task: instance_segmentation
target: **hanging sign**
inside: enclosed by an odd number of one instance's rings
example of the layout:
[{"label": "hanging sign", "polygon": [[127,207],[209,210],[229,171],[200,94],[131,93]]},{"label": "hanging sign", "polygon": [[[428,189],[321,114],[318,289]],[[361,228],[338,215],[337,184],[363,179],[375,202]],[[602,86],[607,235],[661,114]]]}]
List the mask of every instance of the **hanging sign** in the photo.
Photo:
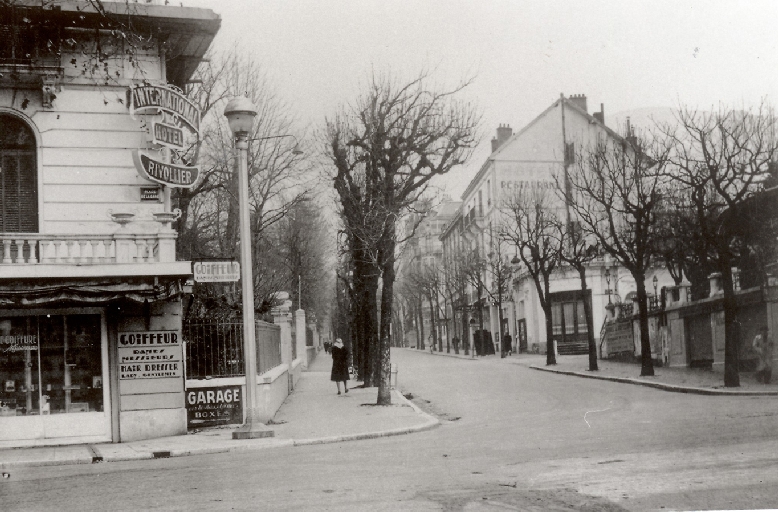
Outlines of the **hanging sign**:
[{"label": "hanging sign", "polygon": [[[183,151],[186,147],[186,133],[184,128],[195,136],[199,136],[200,124],[200,112],[196,105],[177,88],[167,85],[140,84],[131,86],[127,93],[130,115],[133,116],[137,113],[159,115],[159,119],[150,121],[149,141],[153,144],[177,151]],[[168,150],[163,160],[157,160],[138,149],[133,151],[133,157],[137,171],[144,178],[169,187],[180,188],[190,188],[194,186],[199,176],[199,168],[172,163]]]},{"label": "hanging sign", "polygon": [[237,261],[223,260],[221,261],[197,261],[193,263],[193,273],[195,282],[237,282],[240,278],[240,265]]},{"label": "hanging sign", "polygon": [[199,177],[199,166],[183,166],[163,162],[152,158],[140,150],[133,150],[133,158],[136,168],[144,178],[170,187],[179,188],[193,188]]},{"label": "hanging sign", "polygon": [[155,144],[161,145],[175,149],[184,149],[184,132],[178,127],[163,123],[157,122],[151,122],[151,128],[152,142]]},{"label": "hanging sign", "polygon": [[199,133],[200,125],[200,112],[196,105],[179,91],[169,86],[144,84],[132,86],[129,91],[129,104],[130,114],[143,113],[150,110],[156,113],[162,111],[173,115],[184,123],[194,132]]}]

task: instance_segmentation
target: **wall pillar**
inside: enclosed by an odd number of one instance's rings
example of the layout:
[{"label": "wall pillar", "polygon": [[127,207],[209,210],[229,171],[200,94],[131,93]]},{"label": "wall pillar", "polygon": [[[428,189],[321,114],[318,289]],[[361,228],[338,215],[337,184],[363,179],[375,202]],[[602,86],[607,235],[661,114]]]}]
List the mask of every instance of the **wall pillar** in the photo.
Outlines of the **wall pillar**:
[{"label": "wall pillar", "polygon": [[297,351],[297,356],[301,361],[304,370],[308,368],[308,362],[306,344],[306,331],[305,312],[303,309],[299,309],[294,312],[295,328],[295,340]]},{"label": "wall pillar", "polygon": [[281,358],[282,364],[286,364],[291,372],[292,360],[291,311],[291,301],[287,300],[279,306],[272,309],[274,324],[280,326],[281,352]]}]

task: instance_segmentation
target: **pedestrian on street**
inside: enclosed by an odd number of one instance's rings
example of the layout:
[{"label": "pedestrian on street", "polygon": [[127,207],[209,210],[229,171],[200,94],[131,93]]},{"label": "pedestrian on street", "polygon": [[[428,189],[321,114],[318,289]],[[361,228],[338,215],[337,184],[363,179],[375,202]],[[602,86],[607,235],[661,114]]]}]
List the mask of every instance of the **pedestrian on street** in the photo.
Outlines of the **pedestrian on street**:
[{"label": "pedestrian on street", "polygon": [[338,391],[337,395],[341,395],[340,383],[343,383],[345,393],[348,393],[347,381],[349,380],[349,370],[348,366],[349,354],[349,350],[344,345],[341,339],[338,337],[331,348],[333,363],[331,373],[331,381],[335,381]]},{"label": "pedestrian on street", "polygon": [[503,348],[503,357],[512,355],[512,339],[509,333],[506,332],[503,337],[502,350]]},{"label": "pedestrian on street", "polygon": [[755,375],[757,381],[766,384],[771,382],[773,350],[773,342],[769,334],[768,327],[764,324],[753,340],[752,345],[759,358],[758,361],[757,371]]}]

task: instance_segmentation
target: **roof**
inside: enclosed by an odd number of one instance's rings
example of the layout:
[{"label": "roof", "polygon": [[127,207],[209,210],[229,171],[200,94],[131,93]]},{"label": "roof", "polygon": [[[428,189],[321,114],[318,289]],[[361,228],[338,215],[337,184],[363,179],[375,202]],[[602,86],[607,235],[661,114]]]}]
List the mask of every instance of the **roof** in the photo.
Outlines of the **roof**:
[{"label": "roof", "polygon": [[490,155],[481,167],[476,175],[470,182],[461,196],[463,200],[476,186],[481,180],[486,172],[491,162],[495,161],[497,156],[501,154],[509,144],[520,137],[560,104],[560,102],[564,102],[565,107],[586,118],[589,123],[598,125],[605,130],[607,134],[619,142],[624,140],[622,137],[595,117],[589,114],[567,98],[563,96],[554,102],[545,110],[529,123],[509,138],[494,151]]},{"label": "roof", "polygon": [[105,12],[98,12],[94,3],[82,0],[49,0],[42,8],[40,0],[16,0],[14,8],[29,10],[30,16],[44,16],[48,19],[54,19],[66,26],[86,28],[106,28],[106,18],[116,17],[117,21],[124,22],[129,19],[133,28],[140,32],[153,34],[166,45],[167,54],[173,57],[167,58],[167,81],[181,87],[190,79],[211,44],[221,25],[221,17],[210,9],[187,7],[176,5],[160,5],[119,1],[101,1]]}]

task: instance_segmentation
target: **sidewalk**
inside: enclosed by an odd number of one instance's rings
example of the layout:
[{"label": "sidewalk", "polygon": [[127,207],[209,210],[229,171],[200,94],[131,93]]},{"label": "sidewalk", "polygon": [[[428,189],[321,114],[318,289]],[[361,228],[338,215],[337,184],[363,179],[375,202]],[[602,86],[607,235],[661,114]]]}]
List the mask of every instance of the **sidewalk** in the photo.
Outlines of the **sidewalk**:
[{"label": "sidewalk", "polygon": [[488,360],[520,365],[536,370],[587,378],[591,378],[645,386],[676,392],[713,395],[756,396],[778,396],[778,376],[768,385],[756,382],[753,372],[740,372],[740,388],[724,388],[724,365],[717,365],[711,370],[684,368],[654,367],[654,377],[640,377],[641,368],[639,364],[629,363],[607,360],[598,360],[598,371],[589,371],[588,355],[557,356],[557,365],[546,366],[546,356],[542,354],[514,354],[501,359],[499,354],[475,357],[443,352],[433,352],[407,349],[430,355],[452,357],[482,361]]},{"label": "sidewalk", "polygon": [[517,360],[507,359],[516,364],[526,364],[532,369],[582,377],[600,379],[645,386],[676,392],[712,395],[751,396],[778,396],[778,379],[774,378],[770,384],[763,384],[756,381],[753,372],[740,372],[740,387],[727,389],[724,385],[724,365],[717,365],[711,370],[687,368],[654,367],[654,376],[640,377],[641,368],[639,364],[627,363],[605,360],[598,360],[598,371],[589,371],[588,355],[558,356],[556,365],[546,366],[545,355],[522,355]]},{"label": "sidewalk", "polygon": [[186,435],[117,444],[110,443],[89,445],[0,449],[0,472],[9,473],[14,467],[61,465],[148,459],[279,447],[329,443],[404,434],[433,428],[440,423],[437,419],[425,413],[405,398],[398,391],[392,390],[392,406],[376,406],[377,388],[350,388],[348,394],[338,395],[335,384],[329,380],[331,357],[322,350],[307,372],[303,372],[296,388],[277,412],[270,427],[274,430],[275,437],[249,440],[232,440],[232,433],[239,425],[233,425],[193,431]]}]

